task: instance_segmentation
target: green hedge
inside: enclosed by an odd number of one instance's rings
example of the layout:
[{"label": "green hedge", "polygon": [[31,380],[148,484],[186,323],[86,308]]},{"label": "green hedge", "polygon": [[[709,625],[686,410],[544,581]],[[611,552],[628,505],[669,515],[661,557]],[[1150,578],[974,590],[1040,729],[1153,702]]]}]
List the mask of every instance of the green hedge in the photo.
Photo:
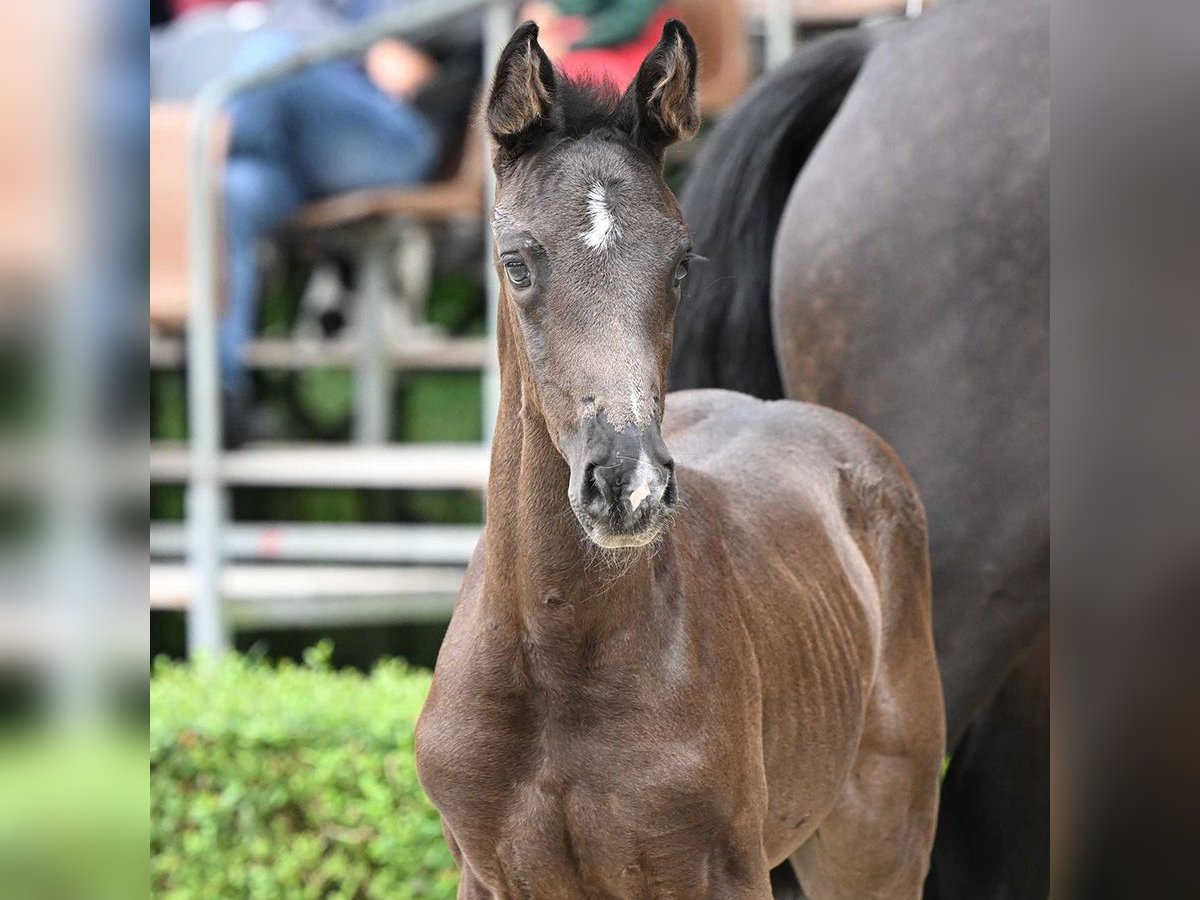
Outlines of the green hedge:
[{"label": "green hedge", "polygon": [[429,685],[429,675],[392,660],[379,664],[370,675],[330,669],[327,645],[310,651],[305,663],[272,665],[233,656],[215,665],[155,664],[151,688],[151,888],[158,898],[385,898],[431,900],[454,897],[457,878],[436,814],[418,786],[413,755],[412,730]]}]

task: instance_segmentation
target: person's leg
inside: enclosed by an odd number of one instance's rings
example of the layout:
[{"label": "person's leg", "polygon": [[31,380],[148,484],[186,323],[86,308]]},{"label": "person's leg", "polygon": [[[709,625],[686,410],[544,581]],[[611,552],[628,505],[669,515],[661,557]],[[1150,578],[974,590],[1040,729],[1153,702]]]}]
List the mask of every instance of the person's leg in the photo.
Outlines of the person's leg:
[{"label": "person's leg", "polygon": [[[293,172],[289,158],[287,117],[291,93],[286,81],[241,94],[231,101],[228,111],[231,122],[230,143],[223,184],[226,263],[226,307],[218,330],[222,385],[228,397],[237,398],[231,405],[245,410],[250,404],[250,382],[242,362],[242,350],[254,333],[259,297],[258,247],[260,240],[284,222],[303,200],[302,186]],[[231,73],[246,74],[285,57],[298,49],[294,37],[265,29],[243,47],[231,65]]]},{"label": "person's leg", "polygon": [[286,166],[277,161],[250,156],[234,156],[227,162],[224,185],[228,290],[226,310],[220,325],[219,338],[222,381],[226,390],[248,400],[249,380],[241,359],[242,350],[253,334],[257,315],[260,284],[257,249],[261,238],[278,228],[303,200],[298,184]]},{"label": "person's leg", "polygon": [[[437,164],[438,150],[435,134],[419,112],[380,93],[357,67],[343,62],[320,65],[278,84],[252,91],[236,99],[230,109],[233,127],[225,187],[226,223],[229,283],[228,304],[220,335],[222,371],[226,387],[241,393],[248,391],[248,379],[241,363],[241,350],[253,334],[258,304],[259,280],[256,249],[261,238],[280,227],[303,201],[364,187],[415,183],[427,177]],[[234,68],[245,71],[272,62],[296,48],[290,37],[266,33],[241,53]]]},{"label": "person's leg", "polygon": [[295,80],[290,122],[292,126],[292,157],[313,199],[362,188],[414,184],[425,180],[436,171],[440,150],[436,134],[425,118],[409,104],[391,99],[378,90],[361,70],[349,64],[331,64],[314,70]]},{"label": "person's leg", "polygon": [[[316,65],[278,83],[243,94],[235,101],[232,152],[291,161],[308,200],[365,187],[412,184],[426,179],[436,168],[440,150],[435,130],[413,106],[383,94],[357,64],[339,61]],[[235,73],[248,73],[291,55],[300,47],[296,39],[287,33],[263,30],[240,51],[231,68]]]},{"label": "person's leg", "polygon": [[[254,156],[279,160],[286,158],[289,151],[289,120],[294,77],[238,94],[229,105],[232,127],[230,156]],[[300,43],[291,35],[269,29],[261,29],[241,47],[229,66],[228,75],[248,75],[287,58],[300,50]]]}]

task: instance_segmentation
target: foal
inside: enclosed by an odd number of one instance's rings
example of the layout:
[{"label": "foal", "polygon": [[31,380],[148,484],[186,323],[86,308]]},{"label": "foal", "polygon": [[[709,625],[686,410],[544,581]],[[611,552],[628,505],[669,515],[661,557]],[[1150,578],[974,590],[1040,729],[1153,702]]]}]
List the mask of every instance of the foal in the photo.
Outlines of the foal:
[{"label": "foal", "polygon": [[556,76],[529,23],[517,30],[500,59],[486,111],[498,183],[493,229],[503,291],[498,325],[502,388],[489,481],[487,527],[470,564],[417,732],[417,761],[423,786],[443,817],[446,837],[462,870],[459,898],[770,898],[769,869],[789,859],[810,898],[918,898],[933,834],[943,737],[942,701],[930,630],[929,579],[923,513],[912,483],[888,447],[852,419],[815,406],[708,390],[662,396],[675,306],[692,251],[676,202],[660,177],[664,149],[697,129],[695,47],[684,26],[671,21],[627,92],[619,97]]}]

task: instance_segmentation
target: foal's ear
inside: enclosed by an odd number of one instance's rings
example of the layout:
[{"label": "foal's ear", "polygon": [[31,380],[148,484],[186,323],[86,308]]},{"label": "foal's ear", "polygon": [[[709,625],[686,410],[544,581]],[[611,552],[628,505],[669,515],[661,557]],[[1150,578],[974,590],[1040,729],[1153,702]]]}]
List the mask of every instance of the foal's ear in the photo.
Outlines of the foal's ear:
[{"label": "foal's ear", "polygon": [[622,104],[633,116],[633,137],[660,161],[669,144],[694,137],[699,129],[700,118],[696,87],[698,60],[695,44],[685,25],[680,21],[673,19],[666,22],[659,42],[646,58],[622,100]]},{"label": "foal's ear", "polygon": [[486,108],[486,125],[496,144],[498,162],[509,161],[519,156],[535,138],[550,127],[555,93],[555,78],[552,63],[537,42],[538,26],[530,21],[519,26],[500,55]]}]

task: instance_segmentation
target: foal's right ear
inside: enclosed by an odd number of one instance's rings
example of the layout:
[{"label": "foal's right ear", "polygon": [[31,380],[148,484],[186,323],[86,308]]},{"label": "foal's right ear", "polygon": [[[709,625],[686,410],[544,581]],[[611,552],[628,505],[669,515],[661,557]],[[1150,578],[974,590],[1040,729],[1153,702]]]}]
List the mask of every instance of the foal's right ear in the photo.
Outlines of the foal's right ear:
[{"label": "foal's right ear", "polygon": [[537,40],[538,26],[530,20],[518,28],[500,55],[486,109],[486,124],[497,148],[497,163],[514,160],[541,134],[550,128],[556,87],[553,66]]}]

